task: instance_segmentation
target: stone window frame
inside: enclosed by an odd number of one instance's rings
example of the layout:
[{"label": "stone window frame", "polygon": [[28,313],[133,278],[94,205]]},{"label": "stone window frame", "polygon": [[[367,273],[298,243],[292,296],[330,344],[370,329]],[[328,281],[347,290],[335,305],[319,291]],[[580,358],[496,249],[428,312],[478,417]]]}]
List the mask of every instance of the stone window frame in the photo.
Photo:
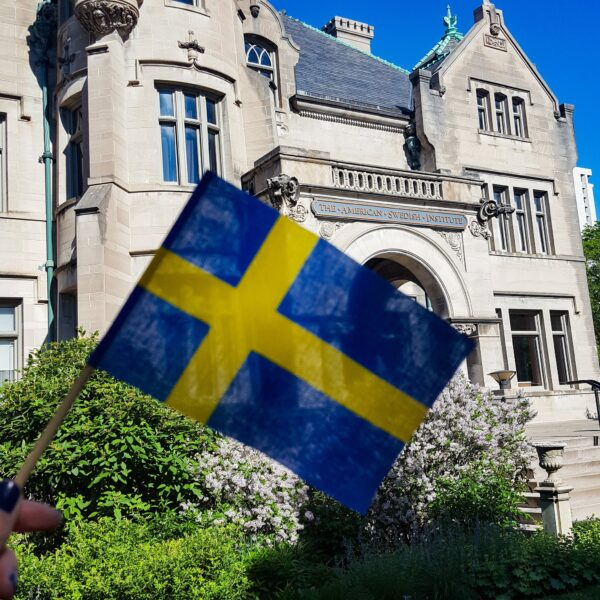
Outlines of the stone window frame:
[{"label": "stone window frame", "polygon": [[[468,89],[471,93],[475,89],[475,100],[478,110],[478,124],[479,126],[479,110],[478,97],[484,94],[488,94],[489,100],[489,106],[487,116],[489,128],[485,129],[478,127],[478,132],[483,135],[490,135],[496,137],[500,137],[530,143],[526,103],[532,104],[530,91],[512,87],[489,81],[469,77],[469,82]],[[502,96],[506,98],[504,110],[505,133],[499,132],[496,122],[496,112],[495,99]],[[513,101],[518,101],[521,111],[523,130],[523,135],[517,135],[514,130],[514,124]],[[490,105],[492,100],[494,100],[494,106]]]},{"label": "stone window frame", "polygon": [[[259,35],[253,34],[244,34],[244,49],[245,63],[248,68],[264,76],[263,71],[267,71],[272,75],[269,79],[269,86],[273,94],[276,108],[281,107],[281,102],[279,88],[278,49],[276,45],[269,40]],[[248,57],[249,52],[248,48],[248,44],[261,49],[268,54],[271,65],[268,67],[262,64],[249,62]]]},{"label": "stone window frame", "polygon": [[494,92],[494,108],[493,131],[502,135],[511,135],[510,122],[508,112],[508,97],[503,92]]},{"label": "stone window frame", "polygon": [[65,197],[67,201],[74,201],[78,200],[83,196],[85,189],[84,141],[84,133],[83,129],[84,125],[83,107],[81,101],[73,105],[60,108],[61,120],[63,124],[66,137],[66,142],[64,147]]},{"label": "stone window frame", "polygon": [[[494,177],[484,184],[483,194],[486,199],[490,197],[489,188],[493,192],[497,190],[503,192],[500,198],[492,193],[494,199],[515,208],[515,212],[509,215],[505,214],[493,219],[488,222],[488,227],[491,234],[490,241],[490,253],[504,256],[509,255],[521,257],[546,257],[550,258],[556,256],[552,224],[552,216],[550,208],[550,198],[551,192],[538,182],[533,183],[523,180],[517,182],[509,178]],[[518,248],[520,233],[518,229],[520,211],[524,217],[527,251]],[[522,193],[526,203],[521,212],[518,208],[514,197],[518,192]],[[505,231],[506,248],[501,248],[502,232],[501,228],[504,222],[507,226],[508,232]],[[542,198],[542,205],[543,211],[536,211],[535,200],[536,195]],[[540,225],[537,224],[540,217],[545,235],[543,241],[540,236]]]},{"label": "stone window frame", "polygon": [[[567,328],[566,332],[572,380],[578,379],[577,366],[577,360],[573,343],[574,332],[573,328],[576,323],[574,316],[579,314],[579,309],[574,297],[570,295],[540,294],[528,294],[524,295],[517,292],[509,292],[495,291],[496,314],[500,321],[500,334],[504,364],[502,367],[516,371],[516,366],[511,326],[509,316],[510,312],[530,312],[539,314],[540,349],[542,357],[542,367],[544,374],[544,381],[542,386],[535,386],[527,387],[527,393],[533,395],[545,395],[550,391],[572,391],[575,386],[560,383],[557,363],[554,349],[551,313],[558,312],[565,315]],[[516,377],[512,382],[511,388],[518,388]]]},{"label": "stone window frame", "polygon": [[[575,359],[569,315],[568,311],[562,310],[550,310],[550,327],[552,334],[552,341],[553,353],[557,371],[558,379],[558,385],[568,385],[566,381],[572,381],[577,379],[574,369]],[[560,345],[561,352],[563,353],[562,360],[559,359],[559,353],[557,350],[557,341]],[[561,380],[561,362],[566,376]]]},{"label": "stone window frame", "polygon": [[479,124],[479,131],[491,131],[490,108],[490,96],[487,90],[479,88],[476,92]]},{"label": "stone window frame", "polygon": [[[544,333],[544,315],[542,310],[529,308],[524,309],[522,308],[515,309],[513,308],[508,310],[508,322],[513,350],[515,366],[517,373],[516,378],[517,388],[538,389],[547,389],[548,383],[548,377],[546,365],[548,355],[547,346]],[[515,338],[532,338],[534,347],[533,351],[536,355],[540,381],[535,383],[533,380],[520,380],[518,371],[517,348],[515,344]],[[523,329],[513,328],[513,318],[519,316],[532,319],[534,329]]]},{"label": "stone window frame", "polygon": [[166,7],[190,11],[202,14],[209,17],[209,12],[206,5],[207,0],[192,0],[190,4],[184,0],[164,0],[164,4]]},{"label": "stone window frame", "polygon": [[8,212],[9,208],[8,201],[8,171],[7,142],[8,138],[7,133],[7,113],[0,113],[0,213]]},{"label": "stone window frame", "polygon": [[[161,179],[163,185],[173,185],[185,187],[195,186],[198,182],[189,182],[187,149],[186,144],[186,129],[196,128],[198,132],[198,160],[199,178],[210,169],[213,156],[216,161],[216,173],[222,176],[224,168],[223,151],[223,119],[221,105],[223,98],[216,94],[197,87],[167,83],[156,82],[155,87],[158,104],[158,115],[159,131],[163,125],[172,125],[175,129],[175,163],[176,181],[170,181],[165,178],[162,132],[160,138],[162,174]],[[174,115],[161,115],[160,100],[160,91],[173,93]],[[191,96],[196,97],[197,118],[188,117],[186,113],[185,98]],[[214,114],[216,123],[209,122],[208,107],[209,102],[214,105]],[[210,140],[212,135],[216,137],[216,152],[212,156]]]},{"label": "stone window frame", "polygon": [[0,371],[0,386],[5,381],[12,381],[16,379],[17,373],[21,367],[22,341],[22,299],[0,298],[0,309],[13,309],[14,319],[15,326],[13,330],[0,330],[0,340],[7,340],[13,342],[13,369],[11,374],[4,374],[4,371]]},{"label": "stone window frame", "polygon": [[513,135],[519,138],[528,138],[528,131],[525,106],[525,100],[519,96],[512,96],[512,111],[511,115],[512,119]]}]

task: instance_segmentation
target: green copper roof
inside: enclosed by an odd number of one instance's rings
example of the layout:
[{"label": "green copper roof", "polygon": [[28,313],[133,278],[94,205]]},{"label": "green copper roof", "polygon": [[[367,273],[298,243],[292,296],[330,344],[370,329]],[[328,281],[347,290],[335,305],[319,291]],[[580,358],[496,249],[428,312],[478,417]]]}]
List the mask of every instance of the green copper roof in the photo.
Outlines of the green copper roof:
[{"label": "green copper roof", "polygon": [[444,34],[438,43],[415,65],[414,69],[426,69],[442,61],[454,48],[463,38],[463,34],[458,31],[457,26],[458,19],[457,15],[452,15],[450,5],[447,6],[447,14],[443,20],[445,26],[445,30]]}]

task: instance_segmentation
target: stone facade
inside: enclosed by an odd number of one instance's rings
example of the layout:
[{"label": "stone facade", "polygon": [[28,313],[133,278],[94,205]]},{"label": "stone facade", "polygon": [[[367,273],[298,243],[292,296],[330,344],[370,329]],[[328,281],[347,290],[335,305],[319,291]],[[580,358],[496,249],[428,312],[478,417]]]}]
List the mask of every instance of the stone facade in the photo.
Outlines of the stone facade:
[{"label": "stone facade", "polygon": [[[77,325],[89,331],[106,330],[194,188],[196,169],[212,168],[373,269],[478,342],[463,368],[475,383],[498,387],[488,373],[504,369],[519,371],[511,387],[525,386],[536,402],[540,419],[553,420],[582,415],[594,397],[565,383],[568,378],[599,378],[572,174],[576,159],[571,106],[560,104],[506,28],[501,11],[487,2],[475,11],[475,23],[465,36],[458,35],[454,16],[445,21],[452,36],[410,75],[368,54],[373,28],[338,16],[329,25],[330,34],[313,30],[282,14],[264,0],[78,0],[61,2],[52,72],[56,289],[57,335],[72,336]],[[0,216],[0,302],[13,302],[20,309],[19,365],[30,348],[44,342],[45,275],[37,268],[45,263],[43,167],[36,162],[43,148],[41,93],[30,64],[23,33],[35,19],[36,1],[14,2],[0,13],[5,33],[0,41],[13,58],[0,62],[0,109],[8,151],[8,202]],[[366,62],[385,79],[398,80],[415,104],[385,107],[385,100],[364,100],[364,82],[355,81],[356,95],[346,93],[354,66]],[[335,44],[330,61],[348,61],[349,76],[343,81],[338,64],[329,65],[338,78],[320,87],[310,69],[311,44]]]}]

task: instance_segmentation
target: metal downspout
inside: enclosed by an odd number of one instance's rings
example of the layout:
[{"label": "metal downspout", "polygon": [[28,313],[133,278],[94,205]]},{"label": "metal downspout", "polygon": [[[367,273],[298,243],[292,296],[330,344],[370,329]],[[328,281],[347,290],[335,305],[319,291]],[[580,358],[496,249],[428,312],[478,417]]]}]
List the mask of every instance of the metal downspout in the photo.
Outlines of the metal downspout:
[{"label": "metal downspout", "polygon": [[50,53],[55,40],[57,14],[56,5],[53,0],[42,0],[37,7],[36,21],[29,29],[28,43],[34,63],[40,72],[38,81],[42,89],[43,101],[43,125],[44,147],[40,160],[44,164],[45,180],[45,224],[46,246],[46,261],[43,266],[47,275],[48,317],[48,327],[47,342],[55,340],[54,332],[55,316],[53,293],[53,283],[55,264],[54,260],[53,223],[52,170],[53,157],[51,140],[48,87],[49,83],[49,71],[51,62]]}]

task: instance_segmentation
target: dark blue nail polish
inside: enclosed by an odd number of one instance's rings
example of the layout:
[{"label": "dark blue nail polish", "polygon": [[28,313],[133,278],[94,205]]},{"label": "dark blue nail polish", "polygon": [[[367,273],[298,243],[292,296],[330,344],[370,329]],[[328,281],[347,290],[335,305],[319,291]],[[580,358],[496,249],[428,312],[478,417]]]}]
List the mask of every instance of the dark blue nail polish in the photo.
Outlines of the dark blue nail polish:
[{"label": "dark blue nail polish", "polygon": [[9,575],[9,580],[12,586],[13,590],[17,590],[16,589],[18,585],[18,577],[17,573],[14,571]]},{"label": "dark blue nail polish", "polygon": [[20,497],[20,488],[11,480],[4,480],[0,482],[0,510],[1,510],[7,513],[11,513],[15,507]]}]

